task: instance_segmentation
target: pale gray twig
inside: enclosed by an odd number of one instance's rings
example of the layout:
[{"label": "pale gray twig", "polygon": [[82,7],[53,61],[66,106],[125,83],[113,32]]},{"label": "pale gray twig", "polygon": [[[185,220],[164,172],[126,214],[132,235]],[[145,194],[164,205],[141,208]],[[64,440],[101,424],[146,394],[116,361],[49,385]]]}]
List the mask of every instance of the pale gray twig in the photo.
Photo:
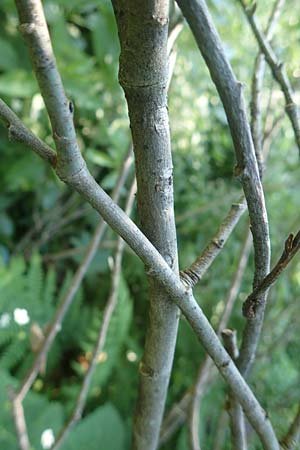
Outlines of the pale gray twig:
[{"label": "pale gray twig", "polygon": [[18,442],[20,450],[30,450],[31,446],[30,445],[27,429],[24,411],[23,405],[21,400],[17,398],[15,393],[11,388],[9,394],[11,400],[13,416]]},{"label": "pale gray twig", "polygon": [[285,246],[282,254],[280,258],[276,264],[267,276],[261,281],[247,298],[244,303],[243,308],[243,312],[246,317],[251,318],[255,318],[257,309],[259,306],[259,300],[264,292],[268,291],[268,290],[276,281],[282,272],[298,252],[300,248],[300,231],[294,236],[292,232],[290,234],[285,242]]},{"label": "pale gray twig", "polygon": [[52,168],[56,166],[56,158],[57,160],[56,152],[30,131],[9,107],[5,103],[1,98],[0,101],[0,119],[7,125],[9,138],[19,142],[21,142],[31,149],[42,158],[46,161],[51,164]]},{"label": "pale gray twig", "polygon": [[225,244],[246,208],[246,203],[244,195],[235,203],[233,203],[230,210],[220,225],[217,232],[204,250],[190,267],[180,271],[180,276],[181,280],[187,287],[192,288],[199,282],[216,257],[223,248]]},{"label": "pale gray twig", "polygon": [[[228,411],[230,419],[231,440],[232,446],[232,450],[247,450],[247,443],[245,427],[244,416],[241,406],[232,392],[233,391],[229,391],[229,404]],[[239,354],[237,343],[236,331],[229,329],[224,329],[222,332],[222,336],[224,343],[225,348],[233,359],[236,360]]]},{"label": "pale gray twig", "polygon": [[[200,366],[195,384],[191,395],[189,411],[189,431],[190,445],[192,450],[200,450],[199,429],[199,419],[200,405],[201,401],[207,381],[211,378],[211,374],[213,367],[212,361],[207,355],[204,361]],[[234,275],[232,282],[224,302],[224,308],[217,327],[217,332],[219,336],[224,328],[226,327],[234,306],[238,294],[249,257],[252,241],[250,229],[248,231],[242,247],[241,252],[237,268]]]},{"label": "pale gray twig", "polygon": [[224,406],[221,410],[216,427],[212,450],[223,450],[224,446],[224,441],[226,434],[227,429],[228,415],[226,410]]},{"label": "pale gray twig", "polygon": [[[90,265],[96,253],[107,226],[107,224],[101,219],[96,229],[93,237],[87,249],[82,262],[75,273],[70,283],[70,286],[57,309],[54,317],[48,326],[44,341],[40,349],[35,356],[35,358],[31,367],[22,382],[20,387],[17,392],[17,398],[22,401],[31,387],[35,379],[38,374],[41,362],[45,359],[48,352],[58,332],[60,331],[62,322],[71,305],[73,300]],[[126,156],[123,164],[115,187],[112,195],[114,200],[118,201],[123,187],[128,176],[130,168],[133,162],[132,148],[130,148]]]},{"label": "pale gray twig", "polygon": [[[263,169],[262,135],[261,126],[261,95],[265,71],[265,66],[266,66],[264,54],[259,50],[255,60],[251,88],[251,100],[250,104],[251,114],[251,130],[260,174],[262,177]],[[278,20],[285,1],[286,0],[275,0],[268,22],[265,33],[266,38],[269,42],[272,37]]]},{"label": "pale gray twig", "polygon": [[[99,355],[103,350],[105,343],[110,322],[114,311],[117,304],[118,292],[121,274],[122,262],[124,247],[125,243],[120,236],[118,237],[111,283],[111,289],[109,297],[103,313],[103,319],[102,319],[98,335],[89,366],[84,377],[74,408],[67,422],[59,433],[55,442],[51,448],[53,450],[58,450],[61,446],[69,433],[74,426],[81,418],[85,405],[90,385],[96,368]],[[126,204],[125,212],[130,216],[135,197],[136,187],[136,181],[134,178],[128,197]]]},{"label": "pale gray twig", "polygon": [[300,137],[299,114],[298,108],[294,100],[294,93],[283,64],[277,58],[267,38],[260,30],[254,15],[256,7],[255,3],[251,4],[251,6],[247,6],[244,0],[238,0],[241,5],[250,25],[261,51],[264,55],[267,62],[272,72],[274,78],[278,83],[282,90],[285,100],[286,105],[285,108],[293,129],[296,143],[300,153]]}]

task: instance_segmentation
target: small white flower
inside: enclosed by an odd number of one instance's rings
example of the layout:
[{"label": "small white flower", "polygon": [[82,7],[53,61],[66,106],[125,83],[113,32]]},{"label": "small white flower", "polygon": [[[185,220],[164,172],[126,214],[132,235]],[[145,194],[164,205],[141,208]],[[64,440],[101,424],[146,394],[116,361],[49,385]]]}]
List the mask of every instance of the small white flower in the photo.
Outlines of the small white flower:
[{"label": "small white flower", "polygon": [[44,430],[41,436],[41,444],[44,450],[45,449],[50,449],[52,446],[55,440],[53,430],[51,429],[47,429],[45,430]]},{"label": "small white flower", "polygon": [[128,351],[126,355],[128,361],[133,362],[135,362],[136,361],[138,356],[137,355],[134,351]]},{"label": "small white flower", "polygon": [[17,324],[21,325],[25,325],[30,322],[30,318],[26,309],[18,308],[17,307],[14,311],[14,320]]},{"label": "small white flower", "polygon": [[9,324],[11,319],[11,315],[8,313],[3,313],[0,317],[0,328],[6,328]]}]

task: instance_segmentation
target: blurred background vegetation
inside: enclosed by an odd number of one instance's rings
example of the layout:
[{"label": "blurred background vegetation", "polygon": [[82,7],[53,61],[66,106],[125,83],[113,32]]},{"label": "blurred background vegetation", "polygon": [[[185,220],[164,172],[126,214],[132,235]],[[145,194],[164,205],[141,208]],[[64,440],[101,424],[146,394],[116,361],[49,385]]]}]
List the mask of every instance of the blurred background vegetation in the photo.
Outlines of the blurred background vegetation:
[{"label": "blurred background vegetation", "polygon": [[[53,171],[34,154],[8,138],[6,128],[0,127],[0,211],[0,381],[0,449],[13,450],[18,448],[6,389],[8,385],[17,386],[29,367],[34,356],[30,349],[30,329],[33,323],[46,327],[82,258],[99,219],[94,211],[57,179]],[[231,204],[240,195],[240,185],[233,177],[234,153],[223,108],[188,28],[185,26],[176,43],[177,58],[169,94],[169,105],[175,175],[174,182],[180,264],[182,269],[191,263],[212,236]],[[119,45],[111,6],[109,0],[44,0],[44,5],[58,64],[68,95],[75,105],[75,122],[81,149],[94,176],[109,193],[113,189],[120,166],[130,144],[127,111],[123,93],[118,84],[118,65]],[[70,435],[62,449],[97,449],[124,450],[129,448],[131,420],[137,393],[138,364],[142,354],[147,312],[147,289],[142,263],[126,248],[119,294],[119,302],[112,321],[105,349],[100,356],[82,422]],[[115,250],[116,235],[108,229],[100,250],[95,258],[49,355],[45,375],[39,376],[25,402],[25,411],[33,449],[49,448],[42,438],[47,430],[58,431],[71,410],[89,360],[110,286],[110,258]],[[265,324],[256,364],[250,380],[261,402],[268,410],[279,435],[285,432],[295,413],[300,395],[299,289],[300,283],[300,261],[296,258],[270,293]],[[267,131],[277,122],[272,135],[264,183],[271,232],[273,263],[278,259],[287,234],[300,228],[299,200],[299,158],[289,121],[284,115],[284,101],[267,68],[262,99],[263,125]],[[35,133],[52,146],[53,140],[43,102],[33,75],[27,51],[17,28],[18,23],[13,0],[2,0],[0,6],[0,95]],[[237,77],[244,83],[246,99],[250,102],[250,86],[257,46],[237,2],[212,0],[208,3]],[[224,299],[236,269],[242,244],[247,233],[248,222],[245,214],[217,259],[196,290],[197,299],[212,322],[216,324],[224,306]],[[204,353],[186,322],[182,319],[168,399],[168,407],[178,400],[193,383]],[[284,9],[273,40],[277,55],[284,62],[296,94],[300,85],[300,17],[294,9],[299,7],[296,0],[288,0]],[[201,407],[200,434],[204,449],[213,448],[218,421],[224,407],[227,389],[218,375],[208,386]],[[241,312],[242,301],[251,290],[253,265],[250,259],[229,325],[237,330],[240,339],[244,323]],[[188,449],[185,426],[162,448],[181,450]],[[265,26],[271,2],[258,2],[257,14],[261,26]],[[229,432],[225,428],[223,449],[229,448]],[[249,428],[253,450],[260,447]],[[130,182],[122,191],[121,205],[123,205]],[[139,220],[135,210],[133,219]]]}]

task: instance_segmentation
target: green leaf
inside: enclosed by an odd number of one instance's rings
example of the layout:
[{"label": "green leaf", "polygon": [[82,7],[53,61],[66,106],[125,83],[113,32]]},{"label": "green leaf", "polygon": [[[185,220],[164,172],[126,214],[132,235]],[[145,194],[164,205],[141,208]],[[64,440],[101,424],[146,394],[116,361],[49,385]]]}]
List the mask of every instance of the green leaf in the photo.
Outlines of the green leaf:
[{"label": "green leaf", "polygon": [[70,434],[67,438],[65,444],[62,445],[62,450],[77,450],[81,449],[96,450],[125,450],[125,434],[124,425],[115,407],[111,404],[106,404],[105,406],[97,408],[94,412],[85,417],[74,430]]}]

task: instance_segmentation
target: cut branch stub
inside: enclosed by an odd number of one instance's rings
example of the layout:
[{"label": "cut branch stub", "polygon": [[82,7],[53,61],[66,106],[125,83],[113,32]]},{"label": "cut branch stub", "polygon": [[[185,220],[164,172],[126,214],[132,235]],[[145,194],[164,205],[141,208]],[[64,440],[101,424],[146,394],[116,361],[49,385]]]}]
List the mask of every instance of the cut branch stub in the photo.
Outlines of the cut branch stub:
[{"label": "cut branch stub", "polygon": [[287,239],[286,238],[284,249],[281,256],[278,261],[274,267],[271,271],[253,291],[248,297],[245,301],[243,307],[243,313],[245,317],[251,318],[255,318],[257,306],[260,304],[259,299],[263,293],[267,291],[275,282],[279,276],[299,250],[300,248],[300,230],[295,236],[291,232]]}]

